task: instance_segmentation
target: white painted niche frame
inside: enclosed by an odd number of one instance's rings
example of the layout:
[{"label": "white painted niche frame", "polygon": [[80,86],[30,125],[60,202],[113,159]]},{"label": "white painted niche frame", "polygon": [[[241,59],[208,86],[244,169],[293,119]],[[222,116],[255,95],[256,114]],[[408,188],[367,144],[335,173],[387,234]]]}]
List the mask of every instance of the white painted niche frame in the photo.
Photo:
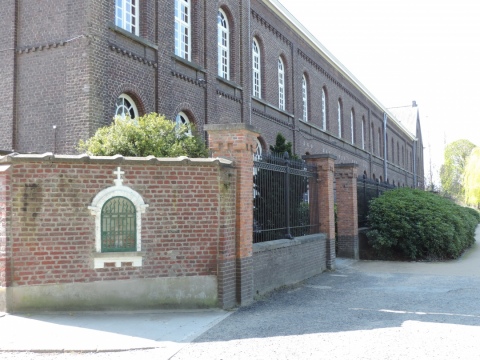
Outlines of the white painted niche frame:
[{"label": "white painted niche frame", "polygon": [[[88,208],[95,217],[95,246],[96,252],[94,256],[94,268],[103,268],[106,263],[115,263],[115,267],[120,267],[122,262],[131,262],[133,266],[142,266],[141,229],[141,214],[145,213],[146,209],[149,205],[145,203],[142,197],[135,191],[128,186],[124,186],[122,176],[124,173],[119,166],[114,173],[117,177],[114,181],[115,185],[101,191],[97,194]],[[128,199],[134,204],[136,211],[136,252],[111,252],[101,253],[101,215],[104,204],[113,197],[123,197]]]}]

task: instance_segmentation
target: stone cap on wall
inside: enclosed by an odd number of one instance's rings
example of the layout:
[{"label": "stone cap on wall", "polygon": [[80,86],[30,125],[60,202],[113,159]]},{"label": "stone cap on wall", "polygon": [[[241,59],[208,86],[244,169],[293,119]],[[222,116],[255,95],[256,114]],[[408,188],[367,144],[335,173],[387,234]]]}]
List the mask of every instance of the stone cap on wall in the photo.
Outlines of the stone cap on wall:
[{"label": "stone cap on wall", "polygon": [[74,155],[60,155],[49,152],[41,154],[21,154],[15,153],[4,156],[0,156],[0,163],[42,162],[81,163],[100,164],[148,164],[194,166],[204,165],[228,167],[233,167],[233,162],[229,160],[221,158],[190,158],[183,156],[172,158],[158,158],[153,156],[141,157],[126,157],[121,155],[107,156],[90,156],[86,154]]}]

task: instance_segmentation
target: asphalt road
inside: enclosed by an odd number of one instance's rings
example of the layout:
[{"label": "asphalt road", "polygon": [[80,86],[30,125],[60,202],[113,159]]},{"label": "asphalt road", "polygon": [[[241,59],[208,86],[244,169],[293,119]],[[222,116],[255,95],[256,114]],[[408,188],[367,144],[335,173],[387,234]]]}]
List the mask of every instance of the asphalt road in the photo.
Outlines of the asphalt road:
[{"label": "asphalt road", "polygon": [[[192,342],[185,344],[169,359],[178,360],[207,359],[211,360],[230,359],[448,359],[480,359],[480,248],[478,242],[460,260],[436,263],[412,263],[338,260],[336,271],[324,273],[295,286],[281,289],[247,307],[240,309],[201,335]],[[1,359],[161,359],[161,349],[110,353],[58,354],[0,353]]]}]

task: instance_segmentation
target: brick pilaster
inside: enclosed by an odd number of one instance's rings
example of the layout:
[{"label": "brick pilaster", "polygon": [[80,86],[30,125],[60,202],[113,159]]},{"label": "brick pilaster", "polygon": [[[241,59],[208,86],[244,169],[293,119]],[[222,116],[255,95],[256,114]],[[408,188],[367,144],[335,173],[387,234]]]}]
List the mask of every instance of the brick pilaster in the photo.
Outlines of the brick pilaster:
[{"label": "brick pilaster", "polygon": [[[239,305],[245,305],[253,302],[253,264],[252,260],[253,248],[253,199],[253,155],[256,149],[256,141],[258,134],[251,125],[241,124],[213,125],[206,125],[205,129],[208,133],[209,145],[213,157],[223,157],[234,161],[236,172],[236,222],[235,229],[236,249],[235,253],[236,283],[236,295]],[[226,289],[231,285],[224,282],[222,286]],[[222,279],[230,279],[226,274],[222,274]],[[230,265],[225,264],[225,269],[231,269]],[[223,291],[224,296],[229,296]]]},{"label": "brick pilaster", "polygon": [[356,259],[359,258],[358,219],[357,196],[357,187],[358,165],[354,164],[338,164],[335,169],[337,205],[338,256]]},{"label": "brick pilaster", "polygon": [[8,252],[8,219],[10,215],[9,213],[11,208],[10,201],[10,165],[0,165],[0,312],[4,312],[7,311],[7,302],[6,295],[7,287],[9,284],[9,273],[7,264]]},{"label": "brick pilaster", "polygon": [[327,236],[326,257],[327,261],[327,268],[331,270],[335,268],[335,228],[334,205],[334,180],[335,162],[336,158],[334,155],[324,154],[320,154],[316,155],[308,155],[303,157],[308,163],[317,166],[318,183],[317,200],[319,207],[319,216],[320,232],[325,233]]}]

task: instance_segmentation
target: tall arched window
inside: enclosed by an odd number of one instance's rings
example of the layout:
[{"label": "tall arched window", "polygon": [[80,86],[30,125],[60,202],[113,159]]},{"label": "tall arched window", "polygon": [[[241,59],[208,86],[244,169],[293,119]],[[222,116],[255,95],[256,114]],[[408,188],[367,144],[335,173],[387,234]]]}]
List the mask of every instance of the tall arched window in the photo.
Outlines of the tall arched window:
[{"label": "tall arched window", "polygon": [[190,0],[175,0],[175,54],[178,56],[190,61],[191,59],[191,27],[190,4]]},{"label": "tall arched window", "polygon": [[252,88],[254,97],[261,98],[261,59],[260,48],[258,42],[254,37],[252,44],[252,77],[253,81]]},{"label": "tall arched window", "polygon": [[179,112],[181,113],[178,113],[175,120],[176,120],[176,127],[177,131],[181,129],[179,128],[183,125],[186,126],[187,130],[187,135],[192,136],[191,125],[191,123],[188,117],[184,112]]},{"label": "tall arched window", "polygon": [[341,138],[342,138],[342,106],[340,98],[337,103],[337,113],[338,131],[338,137]]},{"label": "tall arched window", "polygon": [[355,143],[354,128],[354,111],[352,108],[350,115],[350,122],[351,140],[351,144],[353,144]]},{"label": "tall arched window", "polygon": [[327,104],[326,93],[325,88],[322,88],[322,128],[325,132],[326,129],[327,117]]},{"label": "tall arched window", "polygon": [[362,120],[361,127],[362,125],[361,134],[362,149],[365,150],[365,121],[365,117],[362,117]]},{"label": "tall arched window", "polygon": [[391,153],[392,157],[391,159],[392,163],[395,163],[395,156],[394,141],[393,137],[392,136],[391,145]]},{"label": "tall arched window", "polygon": [[121,94],[118,99],[117,98],[116,105],[115,116],[119,116],[123,118],[130,117],[128,118],[134,119],[138,117],[138,111],[136,106],[135,103],[131,97],[126,94]]},{"label": "tall arched window", "polygon": [[372,149],[371,147],[372,154],[375,154],[375,137],[374,124],[371,124],[371,143]]},{"label": "tall arched window", "polygon": [[279,102],[279,109],[284,110],[285,110],[285,77],[284,64],[281,58],[282,57],[279,57],[278,62],[278,82]]},{"label": "tall arched window", "polygon": [[378,136],[379,152],[379,156],[382,157],[382,148],[383,150],[382,143],[382,137],[381,130],[382,129],[378,128]]},{"label": "tall arched window", "polygon": [[306,122],[308,122],[308,91],[307,80],[304,74],[302,77],[302,120]]},{"label": "tall arched window", "polygon": [[115,13],[115,25],[135,35],[139,35],[139,0],[116,0]]},{"label": "tall arched window", "polygon": [[228,80],[230,79],[229,72],[230,74],[230,65],[229,67],[230,59],[229,37],[230,35],[229,30],[229,26],[227,18],[225,13],[220,9],[218,12],[218,19],[217,23],[218,33],[218,75]]}]

